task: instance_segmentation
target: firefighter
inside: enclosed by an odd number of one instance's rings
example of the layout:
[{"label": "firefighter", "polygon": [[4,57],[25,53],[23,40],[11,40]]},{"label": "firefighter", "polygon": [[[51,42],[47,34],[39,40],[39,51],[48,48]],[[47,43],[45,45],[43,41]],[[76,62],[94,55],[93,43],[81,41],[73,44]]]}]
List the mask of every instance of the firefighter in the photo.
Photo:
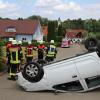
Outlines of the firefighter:
[{"label": "firefighter", "polygon": [[[22,42],[23,41],[19,41],[17,42],[18,52],[18,58],[21,62],[23,58],[22,46],[21,48]],[[17,68],[17,72],[21,71],[20,70],[20,64]]]},{"label": "firefighter", "polygon": [[25,51],[26,53],[26,59],[27,63],[30,62],[32,62],[33,56],[33,47],[31,43],[32,42],[28,42],[28,46],[27,46]]},{"label": "firefighter", "polygon": [[9,74],[10,68],[10,57],[9,50],[12,46],[12,42],[13,38],[9,38],[9,40],[6,45],[6,54],[7,60],[8,72]]},{"label": "firefighter", "polygon": [[38,60],[43,60],[44,56],[44,53],[45,47],[42,40],[40,42],[39,40],[38,51]]},{"label": "firefighter", "polygon": [[9,79],[14,80],[16,80],[17,66],[19,66],[20,62],[20,60],[18,58],[19,53],[18,52],[17,41],[15,40],[12,41],[12,46],[9,50],[10,58],[10,71],[9,75],[11,75],[7,78]]},{"label": "firefighter", "polygon": [[54,60],[55,57],[56,59],[57,49],[56,51],[56,46],[54,44],[54,40],[52,40],[51,39],[50,44],[47,48],[46,53],[46,59],[45,57],[46,61],[48,61],[49,62]]}]

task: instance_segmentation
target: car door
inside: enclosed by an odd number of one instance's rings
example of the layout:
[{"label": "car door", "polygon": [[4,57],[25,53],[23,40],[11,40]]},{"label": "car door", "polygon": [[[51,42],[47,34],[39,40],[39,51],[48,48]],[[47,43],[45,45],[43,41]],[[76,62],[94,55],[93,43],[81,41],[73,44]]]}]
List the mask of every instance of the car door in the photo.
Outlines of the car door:
[{"label": "car door", "polygon": [[80,77],[80,81],[84,81],[81,83],[85,86],[85,90],[87,90],[100,86],[100,76],[98,74],[99,69],[100,70],[99,66],[100,67],[98,62],[97,58],[96,58],[92,56],[91,56],[87,55],[89,56],[83,58],[77,59],[75,61],[76,66],[79,74],[81,78]]},{"label": "car door", "polygon": [[46,70],[46,74],[48,79],[49,85],[53,87],[55,89],[65,91],[82,91],[84,90],[84,86],[81,84],[79,75],[78,74],[75,64],[73,61],[74,60],[66,60],[64,61],[58,62],[54,64],[52,64],[49,66],[47,67],[50,68]]}]

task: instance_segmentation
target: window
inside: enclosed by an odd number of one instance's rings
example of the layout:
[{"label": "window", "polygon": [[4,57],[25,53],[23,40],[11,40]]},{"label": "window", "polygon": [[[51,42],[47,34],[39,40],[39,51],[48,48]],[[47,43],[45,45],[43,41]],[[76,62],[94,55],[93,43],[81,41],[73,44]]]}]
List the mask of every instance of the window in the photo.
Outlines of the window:
[{"label": "window", "polygon": [[9,28],[8,28],[4,31],[9,32],[16,32],[16,29],[13,27]]},{"label": "window", "polygon": [[22,38],[22,41],[25,42],[26,40],[26,38]]},{"label": "window", "polygon": [[59,90],[70,91],[79,91],[83,90],[83,88],[80,82],[78,81],[75,81],[67,83],[56,85],[52,88],[54,88]]},{"label": "window", "polygon": [[100,76],[93,76],[95,77],[90,77],[85,79],[86,82],[88,87],[89,88],[100,85]]}]

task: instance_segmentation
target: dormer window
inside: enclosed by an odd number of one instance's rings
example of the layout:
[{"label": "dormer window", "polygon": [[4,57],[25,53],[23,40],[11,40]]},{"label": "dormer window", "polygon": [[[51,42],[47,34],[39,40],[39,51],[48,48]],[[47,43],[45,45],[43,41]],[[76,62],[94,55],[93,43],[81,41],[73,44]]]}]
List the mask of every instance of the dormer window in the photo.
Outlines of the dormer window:
[{"label": "dormer window", "polygon": [[16,32],[16,29],[14,27],[10,27],[5,30],[7,32]]}]

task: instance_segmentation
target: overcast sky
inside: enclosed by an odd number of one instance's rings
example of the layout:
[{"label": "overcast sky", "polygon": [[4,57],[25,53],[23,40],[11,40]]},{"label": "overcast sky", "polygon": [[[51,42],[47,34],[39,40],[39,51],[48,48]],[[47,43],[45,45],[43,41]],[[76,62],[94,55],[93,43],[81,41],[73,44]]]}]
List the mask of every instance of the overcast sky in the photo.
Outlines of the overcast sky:
[{"label": "overcast sky", "polygon": [[85,19],[92,18],[96,19],[100,19],[100,0],[0,0],[0,17],[6,18],[10,18],[15,19],[19,17],[23,17],[24,18],[28,17],[32,15],[39,15],[43,17],[47,17],[49,19],[58,19],[59,16],[62,20],[69,19],[67,18],[71,19],[75,19],[80,18]]}]

